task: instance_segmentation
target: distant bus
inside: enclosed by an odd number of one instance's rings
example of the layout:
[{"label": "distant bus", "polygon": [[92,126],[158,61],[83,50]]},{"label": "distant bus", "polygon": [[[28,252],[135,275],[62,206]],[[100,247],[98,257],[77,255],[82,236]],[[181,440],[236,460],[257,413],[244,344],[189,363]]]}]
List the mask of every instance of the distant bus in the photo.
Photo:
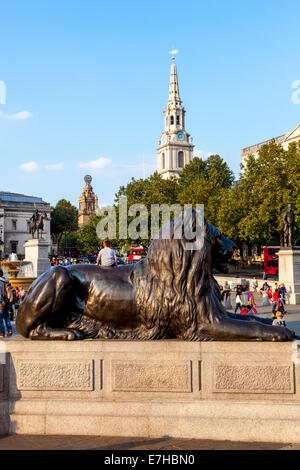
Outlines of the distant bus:
[{"label": "distant bus", "polygon": [[131,264],[139,261],[147,255],[147,248],[131,248],[128,252],[127,254],[128,258],[128,263]]},{"label": "distant bus", "polygon": [[278,253],[280,249],[280,247],[268,246],[264,248],[264,271],[266,274],[278,276],[279,266],[279,262]]}]

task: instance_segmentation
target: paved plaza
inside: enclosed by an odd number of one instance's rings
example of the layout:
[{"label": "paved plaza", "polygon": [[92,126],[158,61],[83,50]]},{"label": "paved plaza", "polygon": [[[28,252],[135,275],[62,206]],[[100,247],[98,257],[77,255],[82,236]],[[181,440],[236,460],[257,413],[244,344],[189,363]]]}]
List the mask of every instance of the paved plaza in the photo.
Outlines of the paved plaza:
[{"label": "paved plaza", "polygon": [[132,450],[136,451],[149,450],[166,450],[176,452],[176,451],[197,450],[300,450],[300,445],[285,444],[279,443],[264,443],[242,442],[220,441],[189,439],[174,439],[169,437],[155,438],[135,438],[91,436],[83,436],[19,435],[13,435],[0,438],[0,450],[89,450],[112,451],[119,451]]},{"label": "paved plaza", "polygon": [[[287,312],[284,319],[285,319],[287,328],[294,330],[296,334],[300,336],[300,305],[287,305],[285,306]],[[254,295],[255,301],[257,305],[256,308],[259,316],[263,318],[271,318],[272,305],[262,307],[262,298],[256,292]],[[228,309],[230,312],[234,312],[235,302],[235,294],[231,294],[232,309]]]}]

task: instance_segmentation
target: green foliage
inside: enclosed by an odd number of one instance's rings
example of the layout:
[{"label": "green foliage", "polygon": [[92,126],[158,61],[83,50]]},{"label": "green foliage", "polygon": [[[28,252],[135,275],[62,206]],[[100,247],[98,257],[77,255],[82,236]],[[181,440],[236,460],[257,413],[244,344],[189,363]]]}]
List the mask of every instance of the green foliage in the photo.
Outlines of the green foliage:
[{"label": "green foliage", "polygon": [[[151,206],[155,204],[161,205],[165,204],[169,206],[178,202],[178,183],[176,178],[164,179],[156,172],[146,179],[137,179],[132,178],[131,182],[126,186],[121,187],[115,197],[115,204],[117,219],[117,234],[119,234],[120,198],[125,197],[127,198],[127,204],[128,208],[135,204],[143,204],[147,209],[148,215],[148,219],[147,223],[148,227],[148,234],[146,238],[142,237],[132,240],[129,236],[125,239],[117,239],[113,241],[120,247],[124,246],[128,248],[134,246],[141,245],[148,247],[151,242]],[[135,216],[128,216],[128,224],[134,220]],[[137,212],[136,217],[140,214]]]},{"label": "green foliage", "polygon": [[77,208],[68,201],[61,199],[57,203],[51,214],[51,234],[54,240],[58,245],[58,249],[62,238],[65,235],[74,232],[78,230],[78,213]]},{"label": "green foliage", "polygon": [[[237,184],[233,184],[234,180],[233,173],[223,159],[217,155],[211,155],[206,161],[196,157],[183,170],[180,178],[163,179],[157,172],[145,179],[133,179],[125,186],[121,186],[115,197],[114,209],[116,213],[116,236],[112,239],[113,247],[120,249],[139,245],[148,246],[151,242],[151,209],[153,204],[172,206],[177,203],[183,208],[185,204],[204,204],[206,220],[218,227],[224,234],[236,242],[239,247],[244,243],[267,245],[282,243],[283,227],[282,218],[288,203],[292,203],[297,225],[295,238],[300,244],[300,144],[291,144],[288,150],[272,143],[261,148],[257,158],[250,156],[246,168]],[[77,209],[67,201],[60,200],[53,211],[51,225],[53,234],[61,237],[64,233],[64,240],[69,243],[68,235],[72,234],[75,247],[75,241],[88,252],[97,251],[102,244],[96,233],[97,224],[104,221],[105,214],[92,216],[76,235],[77,225]],[[121,213],[120,198],[126,197],[128,210],[133,204],[143,204],[148,210],[147,229],[147,236],[133,240],[128,237],[124,239],[119,239],[119,217]],[[128,223],[132,222],[139,215],[139,211],[128,217]],[[160,213],[160,224],[164,222]]]},{"label": "green foliage", "polygon": [[101,244],[101,239],[100,241],[97,235],[96,230],[97,225],[100,220],[100,217],[96,215],[93,215],[86,224],[81,227],[79,234],[79,238],[80,246],[86,251],[90,253],[96,251],[100,248]]},{"label": "green foliage", "polygon": [[60,243],[61,250],[67,247],[79,247],[80,245],[80,240],[79,233],[77,232],[72,232],[63,234]]},{"label": "green foliage", "polygon": [[184,168],[178,182],[179,190],[178,197],[178,201],[181,205],[188,204],[204,204],[205,217],[213,224],[216,224],[218,208],[221,200],[221,195],[225,189],[231,188],[234,178],[233,172],[229,168],[226,162],[218,155],[211,155],[207,160],[203,160],[197,157],[194,158],[191,163]]},{"label": "green foliage", "polygon": [[[299,220],[300,169],[300,145],[294,143],[290,145],[288,150],[284,150],[281,146],[273,143],[262,147],[257,158],[249,157],[247,166],[241,178],[241,192],[244,204],[247,208],[247,213],[239,223],[240,238],[256,243],[263,244],[277,244],[282,243],[283,223],[282,218],[288,203],[292,203],[297,220]],[[296,233],[297,238],[299,235],[299,229]]]}]

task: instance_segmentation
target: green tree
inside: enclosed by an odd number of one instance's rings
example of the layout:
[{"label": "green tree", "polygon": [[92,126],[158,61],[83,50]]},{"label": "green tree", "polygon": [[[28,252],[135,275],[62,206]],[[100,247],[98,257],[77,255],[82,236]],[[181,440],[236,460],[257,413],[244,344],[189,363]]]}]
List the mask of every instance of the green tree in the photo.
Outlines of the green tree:
[{"label": "green tree", "polygon": [[[248,204],[247,213],[240,222],[240,234],[252,242],[262,244],[282,244],[283,226],[282,216],[287,207],[287,203],[292,203],[298,221],[299,213],[299,207],[298,203],[300,191],[300,144],[293,143],[289,146],[288,150],[284,150],[281,146],[275,143],[271,143],[262,147],[257,158],[252,156],[248,158],[247,166],[242,174],[241,181],[241,190],[246,197],[244,197]],[[300,235],[296,230],[296,236]]]},{"label": "green tree", "polygon": [[76,207],[71,204],[71,202],[64,199],[60,199],[57,203],[51,214],[51,234],[54,242],[57,243],[57,249],[59,254],[59,249],[61,240],[64,235],[69,234],[78,230],[78,212]]},{"label": "green tree", "polygon": [[[148,227],[148,234],[146,238],[142,237],[132,240],[129,236],[125,239],[118,239],[114,241],[119,247],[124,246],[128,247],[142,244],[144,246],[148,247],[151,242],[151,205],[156,204],[160,205],[165,204],[169,206],[177,203],[178,187],[178,183],[176,178],[164,179],[156,172],[146,179],[139,179],[137,180],[133,178],[127,186],[121,186],[115,197],[115,204],[117,219],[117,236],[119,233],[120,198],[125,197],[127,198],[128,209],[135,204],[142,204],[146,207],[148,215],[147,225]],[[127,216],[129,225],[136,216]],[[162,222],[162,217],[160,213],[160,222]]]},{"label": "green tree", "polygon": [[86,251],[90,253],[96,251],[100,248],[101,244],[101,240],[98,238],[96,230],[98,224],[100,220],[100,216],[94,215],[90,217],[88,222],[82,226],[80,230],[79,235],[80,246]]},{"label": "green tree", "polygon": [[203,204],[204,208],[205,216],[210,223],[216,224],[218,209],[221,202],[223,191],[231,187],[234,180],[234,176],[227,164],[219,155],[211,155],[207,160],[203,160],[197,157],[194,158],[191,163],[185,166],[178,182],[179,187],[178,196],[178,201],[181,205],[188,204]]}]

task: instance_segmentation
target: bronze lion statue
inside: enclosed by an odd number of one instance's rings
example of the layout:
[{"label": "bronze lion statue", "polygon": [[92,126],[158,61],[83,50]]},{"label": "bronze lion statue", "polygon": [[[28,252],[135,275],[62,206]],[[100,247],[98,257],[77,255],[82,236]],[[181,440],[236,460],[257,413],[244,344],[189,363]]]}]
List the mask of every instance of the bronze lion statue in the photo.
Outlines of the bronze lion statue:
[{"label": "bronze lion statue", "polygon": [[[24,337],[41,340],[73,340],[89,338],[100,339],[151,340],[175,338],[186,341],[248,341],[252,340],[275,341],[288,341],[293,339],[295,333],[286,328],[273,326],[270,319],[264,319],[249,315],[233,314],[226,312],[221,302],[220,289],[212,274],[213,269],[225,271],[235,245],[205,220],[203,227],[203,242],[200,250],[191,250],[185,237],[178,238],[174,236],[176,224],[181,224],[181,218],[169,222],[170,234],[169,239],[161,238],[162,229],[152,242],[146,258],[135,264],[109,268],[99,267],[95,265],[72,265],[68,267],[54,267],[42,274],[31,286],[17,314],[16,325],[17,331]],[[194,210],[191,221],[192,227],[197,224]]]}]

